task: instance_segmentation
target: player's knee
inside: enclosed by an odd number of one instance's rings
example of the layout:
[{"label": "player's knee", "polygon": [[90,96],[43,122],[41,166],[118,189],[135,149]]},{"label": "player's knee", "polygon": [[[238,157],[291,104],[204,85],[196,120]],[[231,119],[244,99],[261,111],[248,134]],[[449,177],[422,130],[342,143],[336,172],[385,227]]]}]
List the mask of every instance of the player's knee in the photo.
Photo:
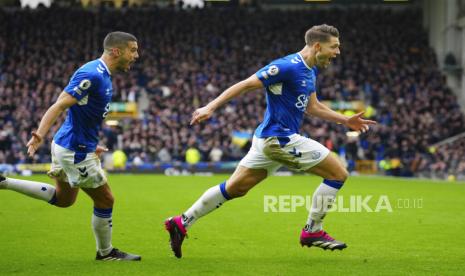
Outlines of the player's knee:
[{"label": "player's knee", "polygon": [[115,199],[111,193],[105,193],[98,196],[99,197],[94,197],[93,199],[94,203],[94,206],[98,208],[105,208],[103,209],[111,208],[113,207]]},{"label": "player's knee", "polygon": [[108,194],[106,194],[103,199],[101,203],[101,204],[105,206],[105,208],[112,208],[114,204],[115,199],[114,198],[112,194],[110,193]]},{"label": "player's knee", "polygon": [[69,207],[73,205],[76,199],[77,198],[68,198],[62,199],[58,198],[54,205],[61,208],[65,208]]},{"label": "player's knee", "polygon": [[257,184],[265,178],[266,178],[266,173],[264,177],[260,175],[258,176],[254,175],[244,176],[237,178],[232,178],[228,180],[228,184],[226,188],[227,191],[230,197],[233,198],[245,196],[248,192],[250,190]]},{"label": "player's knee", "polygon": [[347,179],[349,175],[348,171],[344,168],[341,168],[333,173],[332,179],[335,180],[343,182]]}]

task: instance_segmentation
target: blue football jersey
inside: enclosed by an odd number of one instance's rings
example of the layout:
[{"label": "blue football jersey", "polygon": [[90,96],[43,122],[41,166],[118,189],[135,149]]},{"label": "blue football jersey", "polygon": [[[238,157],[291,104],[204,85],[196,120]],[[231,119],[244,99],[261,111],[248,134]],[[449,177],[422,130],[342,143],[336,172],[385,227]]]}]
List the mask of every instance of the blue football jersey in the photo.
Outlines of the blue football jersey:
[{"label": "blue football jersey", "polygon": [[65,121],[54,137],[55,143],[74,152],[87,153],[95,151],[98,141],[99,132],[103,120],[109,112],[110,104],[113,91],[110,72],[103,60],[99,59],[88,62],[78,69],[71,78],[69,83],[63,90],[78,100],[78,103],[69,108]]},{"label": "blue football jersey", "polygon": [[307,105],[310,94],[316,91],[316,78],[318,71],[317,66],[309,67],[305,62],[300,54],[296,53],[273,61],[269,64],[258,71],[256,75],[264,85],[266,92],[266,96],[267,106],[263,122],[258,127],[255,132],[255,137],[264,138],[274,136],[283,137],[298,133],[300,128]]}]

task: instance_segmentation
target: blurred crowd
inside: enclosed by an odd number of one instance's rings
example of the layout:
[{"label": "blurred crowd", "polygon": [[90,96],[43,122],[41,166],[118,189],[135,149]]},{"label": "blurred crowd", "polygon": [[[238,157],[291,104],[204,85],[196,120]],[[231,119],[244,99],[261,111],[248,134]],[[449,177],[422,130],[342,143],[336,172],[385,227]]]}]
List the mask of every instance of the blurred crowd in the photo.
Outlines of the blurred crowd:
[{"label": "blurred crowd", "polygon": [[44,145],[33,159],[27,158],[25,144],[44,113],[66,85],[73,72],[84,63],[100,56],[102,39],[108,31],[120,30],[134,33],[139,41],[140,59],[129,74],[114,75],[114,102],[137,102],[141,108],[138,118],[122,119],[117,126],[104,126],[101,136],[102,143],[112,150],[122,150],[131,163],[184,161],[187,149],[197,149],[200,160],[209,162],[239,160],[248,150],[249,142],[242,147],[233,143],[232,135],[234,131],[252,133],[263,117],[265,106],[264,91],[253,91],[243,95],[215,113],[211,120],[201,125],[189,126],[190,114],[198,107],[207,103],[229,86],[249,76],[274,59],[300,50],[304,45],[304,33],[311,25],[326,23],[336,26],[341,34],[341,56],[334,60],[330,67],[319,74],[317,92],[320,100],[345,101],[362,100],[370,110],[369,116],[379,123],[367,133],[354,138],[347,136],[345,127],[314,118],[306,117],[301,133],[318,141],[345,158],[350,168],[355,169],[356,160],[397,161],[384,168],[389,174],[408,176],[438,172],[434,175],[465,174],[464,140],[432,149],[431,145],[465,131],[465,121],[455,96],[447,87],[439,69],[434,52],[428,45],[419,10],[393,11],[370,9],[344,9],[290,11],[230,8],[194,10],[148,7],[118,10],[104,8],[97,10],[58,7],[40,10],[0,10],[0,163],[50,162],[50,142],[64,115],[45,139]]}]

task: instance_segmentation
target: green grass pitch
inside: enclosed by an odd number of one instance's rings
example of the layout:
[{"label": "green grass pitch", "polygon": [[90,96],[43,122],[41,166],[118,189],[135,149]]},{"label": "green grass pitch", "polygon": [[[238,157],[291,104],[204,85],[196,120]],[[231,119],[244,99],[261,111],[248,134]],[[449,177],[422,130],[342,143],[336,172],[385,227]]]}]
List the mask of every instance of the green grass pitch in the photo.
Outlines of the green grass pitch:
[{"label": "green grass pitch", "polygon": [[[0,274],[29,275],[215,275],[451,275],[462,275],[465,268],[465,183],[374,177],[350,177],[340,192],[347,206],[350,196],[374,197],[368,204],[374,210],[381,195],[387,197],[393,211],[381,210],[377,212],[332,212],[325,218],[325,229],[334,237],[347,243],[349,247],[343,251],[325,251],[318,248],[302,248],[297,240],[308,214],[304,207],[298,207],[295,212],[264,212],[264,195],[304,196],[312,194],[321,179],[311,176],[270,177],[251,191],[246,197],[226,203],[220,209],[201,219],[191,229],[183,247],[183,259],[176,259],[169,248],[167,232],[162,228],[165,217],[178,214],[185,210],[209,187],[223,181],[228,176],[220,175],[211,177],[193,176],[168,177],[159,175],[109,175],[109,181],[116,198],[113,216],[113,245],[123,250],[143,255],[142,263],[95,262],[95,244],[90,226],[92,203],[82,191],[74,207],[59,209],[10,191],[0,191]],[[46,176],[34,176],[35,180],[50,182]]]}]

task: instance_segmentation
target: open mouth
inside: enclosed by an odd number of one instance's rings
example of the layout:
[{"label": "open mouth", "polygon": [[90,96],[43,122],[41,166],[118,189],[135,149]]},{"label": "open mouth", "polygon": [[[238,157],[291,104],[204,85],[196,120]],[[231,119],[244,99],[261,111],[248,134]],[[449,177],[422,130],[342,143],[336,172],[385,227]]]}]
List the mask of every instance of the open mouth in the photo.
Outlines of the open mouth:
[{"label": "open mouth", "polygon": [[335,57],[329,57],[327,61],[328,64],[330,64]]},{"label": "open mouth", "polygon": [[129,63],[128,61],[127,67],[129,68],[133,67],[132,66],[135,62],[134,61],[130,61]]}]

